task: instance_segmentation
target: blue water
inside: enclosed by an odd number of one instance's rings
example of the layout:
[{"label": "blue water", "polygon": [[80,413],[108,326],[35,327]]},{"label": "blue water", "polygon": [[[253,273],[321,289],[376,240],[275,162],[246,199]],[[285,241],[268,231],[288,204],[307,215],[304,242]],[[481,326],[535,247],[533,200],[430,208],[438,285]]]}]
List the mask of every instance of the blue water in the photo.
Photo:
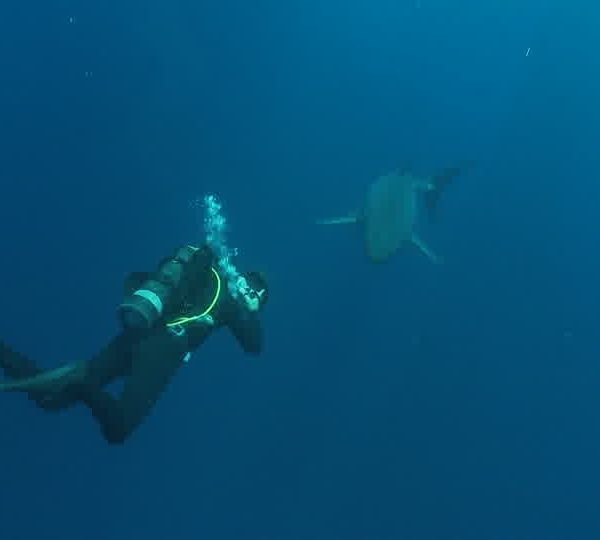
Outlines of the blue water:
[{"label": "blue water", "polygon": [[[600,95],[600,10],[591,3],[526,1],[485,2],[445,0],[254,2],[125,0],[121,2],[13,0],[0,5],[0,229],[2,233],[2,339],[47,367],[90,357],[117,329],[115,309],[121,298],[123,277],[131,270],[148,269],[180,243],[201,240],[200,217],[191,202],[211,191],[224,201],[240,266],[264,268],[272,286],[265,317],[266,351],[260,358],[246,358],[226,332],[214,336],[178,375],[148,421],[121,448],[106,445],[87,410],[78,408],[57,416],[42,413],[22,396],[2,395],[0,513],[3,539],[369,539],[599,539],[600,359],[597,342],[599,173]],[[410,160],[418,174],[431,174],[467,158],[477,165],[454,183],[443,199],[438,223],[420,225],[421,234],[446,263],[435,267],[415,250],[402,253],[382,267],[369,264],[354,230],[317,228],[313,220],[352,211],[372,179]]]}]

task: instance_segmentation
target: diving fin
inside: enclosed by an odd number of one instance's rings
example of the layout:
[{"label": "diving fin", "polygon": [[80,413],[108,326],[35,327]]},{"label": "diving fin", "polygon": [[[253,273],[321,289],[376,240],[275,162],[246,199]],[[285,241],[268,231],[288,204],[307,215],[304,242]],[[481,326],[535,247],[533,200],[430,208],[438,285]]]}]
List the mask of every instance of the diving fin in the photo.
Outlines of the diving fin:
[{"label": "diving fin", "polygon": [[75,363],[53,369],[44,371],[36,375],[29,377],[10,380],[0,382],[0,392],[19,392],[50,393],[59,392],[70,384],[80,381],[83,377],[80,368],[81,364]]},{"label": "diving fin", "polygon": [[426,256],[435,264],[440,264],[444,261],[432,251],[417,235],[413,233],[412,237],[412,241],[415,246]]}]

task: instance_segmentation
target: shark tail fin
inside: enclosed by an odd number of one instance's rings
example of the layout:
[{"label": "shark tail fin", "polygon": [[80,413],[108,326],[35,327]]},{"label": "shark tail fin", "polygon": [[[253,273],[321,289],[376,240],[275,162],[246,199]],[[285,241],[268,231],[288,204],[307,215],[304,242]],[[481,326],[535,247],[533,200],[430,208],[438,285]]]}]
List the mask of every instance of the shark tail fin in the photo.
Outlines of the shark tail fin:
[{"label": "shark tail fin", "polygon": [[433,221],[436,217],[440,199],[448,186],[450,185],[455,178],[473,166],[473,161],[465,161],[454,167],[448,167],[432,178],[431,183],[431,189],[425,193],[425,204],[430,220]]}]

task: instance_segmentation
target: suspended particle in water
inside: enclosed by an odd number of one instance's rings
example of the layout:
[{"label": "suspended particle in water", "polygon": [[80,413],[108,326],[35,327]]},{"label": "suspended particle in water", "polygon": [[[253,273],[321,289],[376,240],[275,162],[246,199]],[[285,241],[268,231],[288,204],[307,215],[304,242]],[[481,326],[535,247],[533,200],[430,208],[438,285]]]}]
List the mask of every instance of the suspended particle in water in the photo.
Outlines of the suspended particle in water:
[{"label": "suspended particle in water", "polygon": [[70,16],[68,20],[69,24],[74,24],[75,20],[73,16]]},{"label": "suspended particle in water", "polygon": [[530,47],[528,47],[526,52],[525,56],[528,57],[530,52]]}]

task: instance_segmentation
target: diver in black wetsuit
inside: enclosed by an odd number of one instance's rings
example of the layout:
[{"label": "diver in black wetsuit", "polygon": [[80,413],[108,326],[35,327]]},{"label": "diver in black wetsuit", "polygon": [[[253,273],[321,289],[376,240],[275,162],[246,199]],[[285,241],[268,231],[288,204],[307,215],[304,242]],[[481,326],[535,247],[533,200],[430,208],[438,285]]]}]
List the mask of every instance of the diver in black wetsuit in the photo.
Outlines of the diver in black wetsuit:
[{"label": "diver in black wetsuit", "polygon": [[[184,246],[175,255],[162,261],[155,273],[133,273],[126,282],[126,298],[117,311],[123,328],[91,361],[70,364],[53,370],[43,371],[28,359],[0,342],[0,366],[9,380],[0,383],[0,390],[25,392],[41,408],[48,411],[62,410],[78,403],[85,404],[99,423],[105,439],[110,443],[122,443],[147,416],[177,370],[217,327],[225,326],[229,328],[247,354],[260,354],[262,347],[262,332],[258,315],[268,298],[267,284],[262,274],[255,272],[239,275],[231,285],[216,264],[215,256],[209,247]],[[103,388],[117,378],[125,378],[123,390],[119,397],[114,397]]]}]

